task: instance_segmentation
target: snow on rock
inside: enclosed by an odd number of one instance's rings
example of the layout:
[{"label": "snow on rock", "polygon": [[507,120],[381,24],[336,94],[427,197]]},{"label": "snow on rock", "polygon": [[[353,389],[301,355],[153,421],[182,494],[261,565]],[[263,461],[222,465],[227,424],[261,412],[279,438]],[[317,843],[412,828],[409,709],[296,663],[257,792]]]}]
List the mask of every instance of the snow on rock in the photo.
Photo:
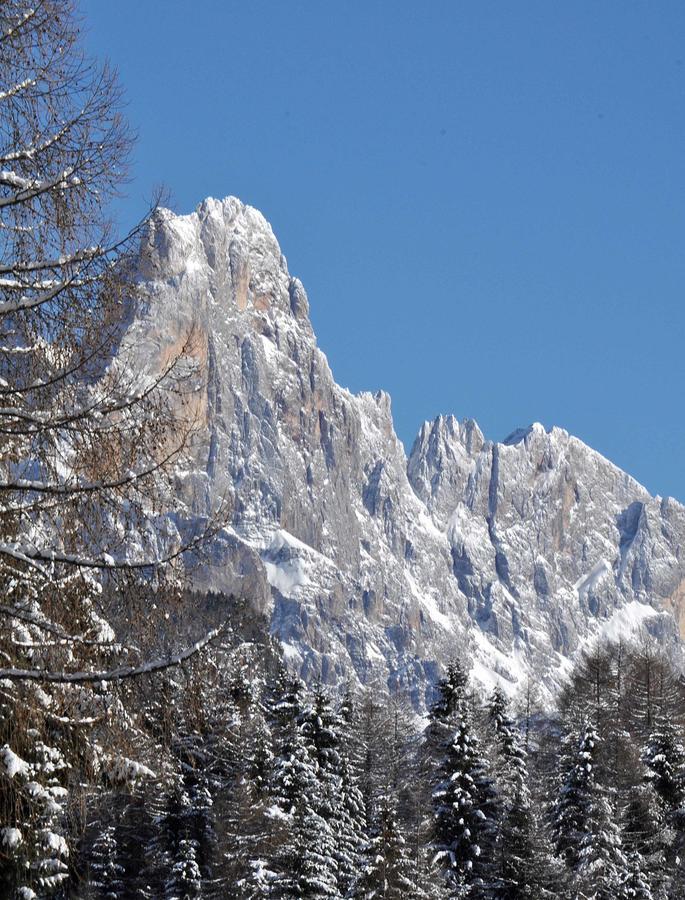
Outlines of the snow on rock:
[{"label": "snow on rock", "polygon": [[535,424],[498,443],[486,440],[476,422],[445,415],[423,425],[408,460],[394,430],[389,396],[381,391],[354,395],[337,385],[311,327],[306,291],[289,270],[270,226],[259,212],[231,197],[207,200],[186,217],[161,209],[151,224],[138,261],[143,299],[122,342],[138,352],[141,370],[153,372],[167,364],[192,335],[190,354],[197,367],[193,410],[199,426],[176,481],[176,513],[154,538],[160,542],[195,533],[223,497],[230,510],[230,522],[209,547],[210,564],[192,571],[195,587],[249,596],[257,611],[268,614],[289,660],[304,677],[340,685],[351,676],[408,691],[418,710],[424,707],[440,667],[456,655],[472,660],[475,674],[485,685],[500,679],[510,691],[531,671],[549,691],[562,679],[567,660],[619,610],[636,601],[669,615],[645,617],[643,625],[675,646],[679,622],[685,635],[685,567],[679,549],[685,536],[685,509],[675,501],[652,498],[639,484],[567,432]]},{"label": "snow on rock", "polygon": [[603,622],[599,627],[599,638],[615,642],[621,639],[628,640],[636,634],[642,631],[650,620],[658,619],[667,614],[637,600],[634,600],[617,609],[609,619]]}]

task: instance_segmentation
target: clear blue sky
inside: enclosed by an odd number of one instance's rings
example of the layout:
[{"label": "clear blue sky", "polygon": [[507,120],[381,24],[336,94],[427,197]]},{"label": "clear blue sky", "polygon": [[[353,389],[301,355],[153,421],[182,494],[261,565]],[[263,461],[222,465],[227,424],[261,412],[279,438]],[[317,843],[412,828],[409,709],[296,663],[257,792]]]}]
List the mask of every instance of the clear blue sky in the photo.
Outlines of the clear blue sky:
[{"label": "clear blue sky", "polygon": [[384,388],[391,392],[396,427],[408,450],[422,421],[444,411],[476,418],[488,437],[497,439],[534,420],[563,426],[625,468],[653,492],[685,499],[685,244],[685,4],[680,0],[577,0],[563,2],[357,0],[353,2],[233,0],[116,0],[82,0],[88,49],[116,63],[129,100],[128,114],[139,135],[130,195],[119,212],[132,222],[156,183],[168,185],[178,211],[189,212],[205,197],[233,194],[262,210],[272,224],[293,272],[301,278],[309,294],[314,327],[338,381],[353,390]]}]

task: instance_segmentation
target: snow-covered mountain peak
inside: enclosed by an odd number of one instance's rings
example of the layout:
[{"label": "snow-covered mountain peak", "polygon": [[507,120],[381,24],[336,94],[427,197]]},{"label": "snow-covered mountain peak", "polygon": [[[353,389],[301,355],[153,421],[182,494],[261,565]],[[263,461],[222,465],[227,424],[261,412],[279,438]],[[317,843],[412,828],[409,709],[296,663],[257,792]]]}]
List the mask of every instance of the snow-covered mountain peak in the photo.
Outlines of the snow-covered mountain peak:
[{"label": "snow-covered mountain peak", "polygon": [[[639,622],[666,640],[675,640],[677,620],[685,634],[685,562],[680,551],[685,533],[685,508],[654,499],[636,482],[564,430],[533,425],[501,443],[488,442],[474,420],[443,416],[423,425],[407,460],[393,427],[390,397],[382,391],[354,395],[337,385],[312,331],[305,288],[289,272],[273,232],[261,214],[235,198],[205,201],[189,216],[161,210],[152,222],[141,252],[139,271],[145,301],[130,329],[144,359],[165,361],[191,331],[202,374],[196,383],[201,424],[192,447],[193,461],[178,472],[177,528],[191,530],[210,512],[217,497],[226,497],[231,520],[209,549],[212,564],[194,573],[195,587],[243,594],[268,615],[290,661],[305,675],[338,684],[349,677],[406,689],[420,708],[440,667],[457,654],[471,660],[480,681],[500,680],[510,691],[528,671],[552,684],[562,676],[564,659],[603,631]],[[639,615],[621,613],[629,604],[638,604]]]}]

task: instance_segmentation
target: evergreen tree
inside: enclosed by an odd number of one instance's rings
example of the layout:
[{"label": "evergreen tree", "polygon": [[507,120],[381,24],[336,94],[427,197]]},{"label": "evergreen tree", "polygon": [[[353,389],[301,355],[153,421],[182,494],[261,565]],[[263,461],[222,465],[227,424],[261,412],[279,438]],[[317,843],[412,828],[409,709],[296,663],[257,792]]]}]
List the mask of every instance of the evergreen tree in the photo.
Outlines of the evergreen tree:
[{"label": "evergreen tree", "polygon": [[335,835],[326,819],[316,812],[316,794],[312,800],[304,796],[296,811],[293,832],[295,847],[295,854],[293,860],[293,880],[296,890],[294,894],[277,894],[277,896],[293,896],[315,900],[343,897],[338,888],[338,867],[336,859]]},{"label": "evergreen tree", "polygon": [[438,683],[436,687],[436,696],[429,713],[429,722],[425,737],[425,746],[429,753],[436,758],[440,757],[446,743],[452,736],[455,728],[467,710],[468,702],[468,677],[461,663],[457,660],[448,666],[445,676]]},{"label": "evergreen tree", "polygon": [[357,723],[356,712],[352,696],[348,691],[339,710],[337,726],[339,739],[338,746],[340,769],[339,823],[337,837],[339,844],[338,864],[341,892],[346,893],[350,888],[359,871],[361,849],[367,824],[364,799],[359,783],[360,779],[359,762],[359,741],[355,734]]},{"label": "evergreen tree", "polygon": [[659,715],[655,728],[650,735],[641,757],[646,769],[645,781],[650,785],[657,800],[654,818],[661,824],[660,834],[667,865],[673,869],[671,877],[676,883],[685,878],[685,750],[675,726],[669,721],[664,721]]},{"label": "evergreen tree", "polygon": [[102,900],[119,900],[125,896],[124,890],[125,886],[124,881],[125,869],[118,860],[119,852],[116,837],[116,829],[112,824],[103,828],[93,843],[90,859],[88,886],[88,896]]},{"label": "evergreen tree", "polygon": [[651,733],[644,749],[642,758],[647,770],[646,778],[658,797],[669,817],[675,817],[685,801],[685,749],[674,727],[668,722],[662,721],[659,726]]},{"label": "evergreen tree", "polygon": [[202,875],[197,861],[198,851],[197,841],[184,837],[178,840],[175,858],[165,884],[165,900],[191,900],[202,895]]},{"label": "evergreen tree", "polygon": [[493,771],[500,796],[500,818],[498,824],[497,849],[497,868],[498,880],[495,895],[503,900],[515,900],[519,898],[543,896],[546,871],[544,854],[535,839],[535,823],[531,807],[527,761],[516,726],[509,714],[507,700],[501,688],[496,687],[489,701],[488,712],[489,721],[495,738],[495,747]]},{"label": "evergreen tree", "polygon": [[642,856],[637,853],[633,853],[628,856],[627,869],[624,880],[621,886],[620,896],[628,900],[654,900],[655,895],[653,894],[648,877],[644,870],[644,861]]},{"label": "evergreen tree", "polygon": [[[432,844],[434,851],[434,858],[442,870],[449,888],[457,893],[471,890],[470,896],[486,896],[493,883],[493,861],[498,813],[497,796],[485,759],[481,755],[478,741],[471,726],[466,689],[467,685],[461,669],[454,666],[442,685],[431,723],[440,723],[440,732],[444,723],[456,720],[456,732],[443,743],[443,757],[437,771],[439,780],[432,794],[434,813]],[[436,728],[428,740],[435,739]]]},{"label": "evergreen tree", "polygon": [[339,760],[336,748],[337,739],[331,726],[330,707],[322,692],[312,705],[304,706],[302,685],[282,670],[277,673],[270,700],[270,710],[274,728],[274,761],[269,793],[276,805],[281,826],[281,839],[273,863],[275,875],[271,886],[275,897],[339,897],[337,850],[335,839],[335,787],[341,784],[335,777],[335,768]]},{"label": "evergreen tree", "polygon": [[409,897],[419,900],[428,896],[420,886],[416,863],[406,844],[399,825],[395,803],[391,796],[386,795],[380,798],[370,836],[363,848],[361,871],[354,884],[351,896],[360,900],[371,900],[371,898],[385,898],[393,900]]},{"label": "evergreen tree", "polygon": [[663,817],[650,787],[644,784],[635,784],[632,789],[623,813],[622,826],[623,846],[628,859],[631,876],[635,881],[644,881],[653,892],[658,896],[664,882],[666,859],[666,847],[664,842]]},{"label": "evergreen tree", "polygon": [[554,808],[553,825],[557,852],[565,861],[572,874],[572,883],[593,900],[614,900],[618,898],[627,872],[627,862],[621,848],[619,832],[614,820],[606,789],[602,786],[596,765],[599,738],[593,726],[588,722],[584,727],[575,760],[562,786]]},{"label": "evergreen tree", "polygon": [[[251,679],[243,672],[239,678],[232,678],[230,703],[232,707],[232,732],[228,747],[226,788],[220,798],[217,820],[221,833],[220,844],[224,859],[220,879],[226,890],[236,885],[245,897],[264,897],[275,876],[274,866],[281,839],[281,821],[288,817],[271,795],[276,785],[271,730],[267,722],[260,694],[264,686],[259,671]],[[291,786],[290,805],[294,802],[297,787]],[[284,796],[281,801],[284,808],[288,804]],[[280,738],[288,731],[284,726]],[[294,728],[296,723],[291,722],[289,727]]]}]

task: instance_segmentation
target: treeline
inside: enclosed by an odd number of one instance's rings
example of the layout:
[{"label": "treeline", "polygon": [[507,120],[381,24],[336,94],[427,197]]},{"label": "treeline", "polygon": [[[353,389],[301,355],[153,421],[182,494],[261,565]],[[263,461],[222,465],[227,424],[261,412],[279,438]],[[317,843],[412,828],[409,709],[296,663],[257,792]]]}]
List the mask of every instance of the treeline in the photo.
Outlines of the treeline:
[{"label": "treeline", "polygon": [[437,686],[428,718],[421,720],[399,699],[378,691],[349,689],[336,699],[320,684],[308,688],[286,668],[265,630],[216,646],[182,666],[124,685],[94,687],[80,723],[53,721],[34,696],[20,742],[16,718],[11,726],[3,708],[2,735],[14,738],[0,752],[0,799],[3,829],[1,868],[7,896],[110,898],[274,897],[287,898],[595,898],[601,900],[683,898],[685,888],[685,689],[682,678],[653,646],[608,645],[584,656],[575,667],[554,713],[538,710],[531,689],[509,701],[500,688],[483,697],[456,660]]}]

